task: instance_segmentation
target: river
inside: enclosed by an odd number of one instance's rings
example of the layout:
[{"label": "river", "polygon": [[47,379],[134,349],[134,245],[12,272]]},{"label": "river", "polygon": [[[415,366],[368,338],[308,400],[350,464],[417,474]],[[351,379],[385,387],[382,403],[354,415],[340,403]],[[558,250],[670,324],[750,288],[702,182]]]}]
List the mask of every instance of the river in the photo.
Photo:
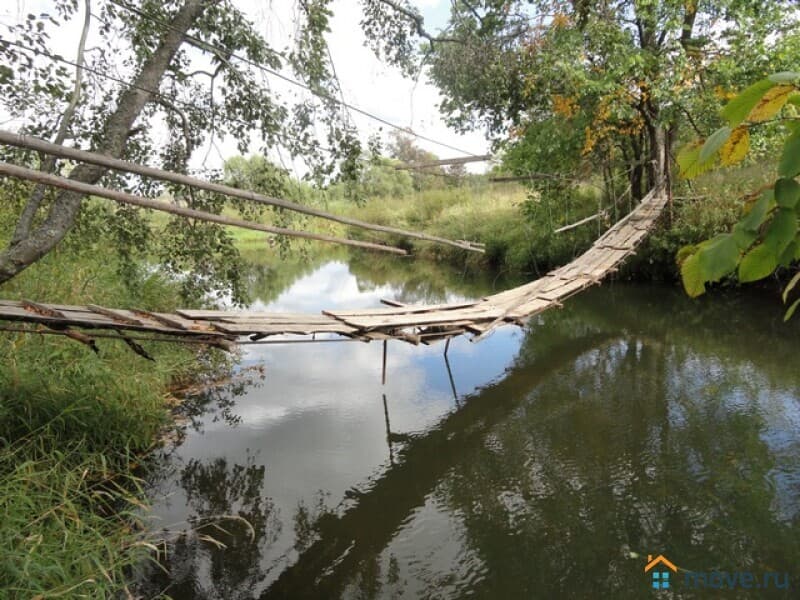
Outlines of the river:
[{"label": "river", "polygon": [[[177,599],[326,598],[642,598],[652,592],[652,573],[643,572],[649,554],[666,556],[676,567],[668,597],[710,597],[684,582],[685,572],[749,573],[766,584],[757,597],[798,597],[800,585],[800,374],[798,363],[800,318],[785,325],[775,299],[748,293],[717,293],[693,302],[676,287],[611,283],[586,292],[533,320],[527,328],[506,327],[476,345],[465,338],[454,339],[445,360],[444,344],[417,347],[401,342],[388,343],[386,385],[381,384],[382,345],[359,342],[250,346],[241,366],[263,365],[264,377],[208,394],[198,402],[181,444],[158,455],[147,484],[153,507],[149,523],[154,533],[171,540],[161,566],[145,565],[136,573],[138,593],[150,598],[162,591]],[[259,267],[252,277],[254,309],[295,312],[376,306],[382,297],[411,302],[443,302],[478,297],[512,284],[498,279],[481,279],[400,260],[342,257],[301,261],[288,268]],[[732,589],[724,597],[746,597],[753,590]]]}]

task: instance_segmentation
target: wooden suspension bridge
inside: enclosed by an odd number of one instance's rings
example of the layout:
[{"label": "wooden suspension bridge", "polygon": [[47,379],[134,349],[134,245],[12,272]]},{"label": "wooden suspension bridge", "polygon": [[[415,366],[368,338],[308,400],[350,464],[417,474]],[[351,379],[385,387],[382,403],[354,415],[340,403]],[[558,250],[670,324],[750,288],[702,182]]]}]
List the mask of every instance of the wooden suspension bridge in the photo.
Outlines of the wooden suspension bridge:
[{"label": "wooden suspension bridge", "polygon": [[[528,284],[470,302],[433,305],[407,305],[385,299],[387,307],[355,310],[327,310],[317,314],[298,314],[267,312],[186,309],[163,313],[89,305],[79,306],[49,304],[26,300],[0,300],[0,320],[37,324],[41,328],[19,330],[66,335],[97,349],[94,338],[107,336],[120,337],[136,352],[147,357],[146,351],[136,342],[142,339],[202,343],[230,349],[237,343],[256,343],[271,336],[292,334],[316,338],[316,334],[334,334],[340,338],[365,341],[380,340],[400,340],[415,344],[426,344],[470,333],[474,342],[480,340],[497,327],[508,324],[524,325],[531,317],[553,307],[560,307],[564,300],[595,284],[617,269],[654,227],[667,202],[668,194],[663,187],[651,191],[634,210],[598,238],[587,251],[571,262]],[[175,174],[168,174],[158,170],[52,144],[31,138],[0,132],[0,141],[106,166],[110,168],[157,177],[216,191],[286,207],[286,201],[280,201]],[[66,179],[0,163],[0,173],[68,189],[75,184]],[[82,191],[103,196],[117,201],[134,203],[135,196],[83,184]],[[465,250],[482,251],[481,246],[462,241],[453,242],[411,232],[412,237],[459,246]],[[350,224],[402,234],[411,233],[350,220]],[[303,206],[304,212],[325,218],[332,216]],[[163,209],[158,201],[151,201],[150,208]],[[206,218],[198,210],[189,217]],[[382,250],[390,247],[375,245]],[[322,241],[342,241],[331,238]]]}]

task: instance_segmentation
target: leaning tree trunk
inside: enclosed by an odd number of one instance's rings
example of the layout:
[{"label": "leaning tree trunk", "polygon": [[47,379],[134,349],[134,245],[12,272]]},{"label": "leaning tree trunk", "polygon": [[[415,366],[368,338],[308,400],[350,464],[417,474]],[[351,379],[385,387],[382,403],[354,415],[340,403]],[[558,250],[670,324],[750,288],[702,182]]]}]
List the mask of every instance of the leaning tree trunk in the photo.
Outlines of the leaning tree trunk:
[{"label": "leaning tree trunk", "polygon": [[[105,122],[102,141],[94,150],[100,153],[119,158],[123,153],[129,132],[145,105],[151,100],[152,94],[149,90],[157,90],[165,72],[183,41],[185,34],[200,15],[207,0],[186,0],[165,30],[158,47],[144,63],[141,70],[121,96],[117,107]],[[56,246],[74,225],[84,194],[64,191],[59,193],[43,222],[27,236],[0,252],[0,283],[7,281],[38,260]],[[107,172],[106,168],[85,164],[81,164],[71,171],[69,178],[78,182],[94,184]]]}]

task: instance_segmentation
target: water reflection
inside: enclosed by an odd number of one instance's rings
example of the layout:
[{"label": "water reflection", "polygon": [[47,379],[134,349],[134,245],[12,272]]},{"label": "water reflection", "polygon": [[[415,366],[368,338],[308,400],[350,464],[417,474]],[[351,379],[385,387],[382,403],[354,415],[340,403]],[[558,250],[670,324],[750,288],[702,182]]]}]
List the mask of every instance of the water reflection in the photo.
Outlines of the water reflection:
[{"label": "water reflection", "polygon": [[213,598],[248,598],[251,591],[264,581],[266,573],[258,567],[264,547],[275,542],[280,533],[282,525],[272,501],[263,495],[265,467],[248,458],[245,464],[229,464],[225,458],[220,457],[209,461],[190,460],[180,472],[180,486],[184,492],[191,530],[177,537],[169,552],[170,573],[165,590],[174,597]]},{"label": "water reflection", "polygon": [[[246,359],[267,365],[264,387],[244,390],[232,410],[242,419],[237,427],[205,414],[202,433],[192,432],[165,464],[152,493],[162,523],[192,521],[195,533],[181,537],[164,561],[168,576],[154,568],[141,576],[141,592],[150,596],[167,585],[174,598],[370,598],[641,597],[649,590],[639,555],[664,553],[683,569],[788,572],[795,588],[800,584],[800,411],[796,355],[797,324],[782,326],[779,314],[765,311],[761,299],[742,296],[695,303],[673,290],[620,285],[603,287],[571,300],[564,310],[544,314],[525,332],[502,330],[478,346],[456,339],[444,359],[443,345],[417,348],[397,343],[389,346],[387,386],[381,386],[381,346],[356,343],[257,348]],[[371,281],[367,266],[333,262],[296,278],[292,287],[271,297],[271,307],[331,305],[322,288],[347,305],[374,304],[380,296],[434,294],[433,301],[486,294],[491,283],[464,285],[457,291],[419,287],[393,288],[383,266]],[[222,514],[244,518],[254,529],[235,519],[210,534],[209,524]],[[223,549],[197,535],[198,529],[228,546]],[[774,597],[792,597],[792,591],[772,590]],[[694,597],[675,585],[674,597]]]}]

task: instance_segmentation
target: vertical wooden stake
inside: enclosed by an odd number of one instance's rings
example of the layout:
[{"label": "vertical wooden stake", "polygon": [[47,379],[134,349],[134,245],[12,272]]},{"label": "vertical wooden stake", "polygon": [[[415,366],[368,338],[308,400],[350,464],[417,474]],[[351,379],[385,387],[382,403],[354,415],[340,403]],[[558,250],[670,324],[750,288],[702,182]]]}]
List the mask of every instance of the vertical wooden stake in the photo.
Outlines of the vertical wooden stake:
[{"label": "vertical wooden stake", "polygon": [[386,374],[387,354],[387,350],[388,340],[384,340],[383,345],[383,349],[382,372],[382,385],[386,385]]}]

